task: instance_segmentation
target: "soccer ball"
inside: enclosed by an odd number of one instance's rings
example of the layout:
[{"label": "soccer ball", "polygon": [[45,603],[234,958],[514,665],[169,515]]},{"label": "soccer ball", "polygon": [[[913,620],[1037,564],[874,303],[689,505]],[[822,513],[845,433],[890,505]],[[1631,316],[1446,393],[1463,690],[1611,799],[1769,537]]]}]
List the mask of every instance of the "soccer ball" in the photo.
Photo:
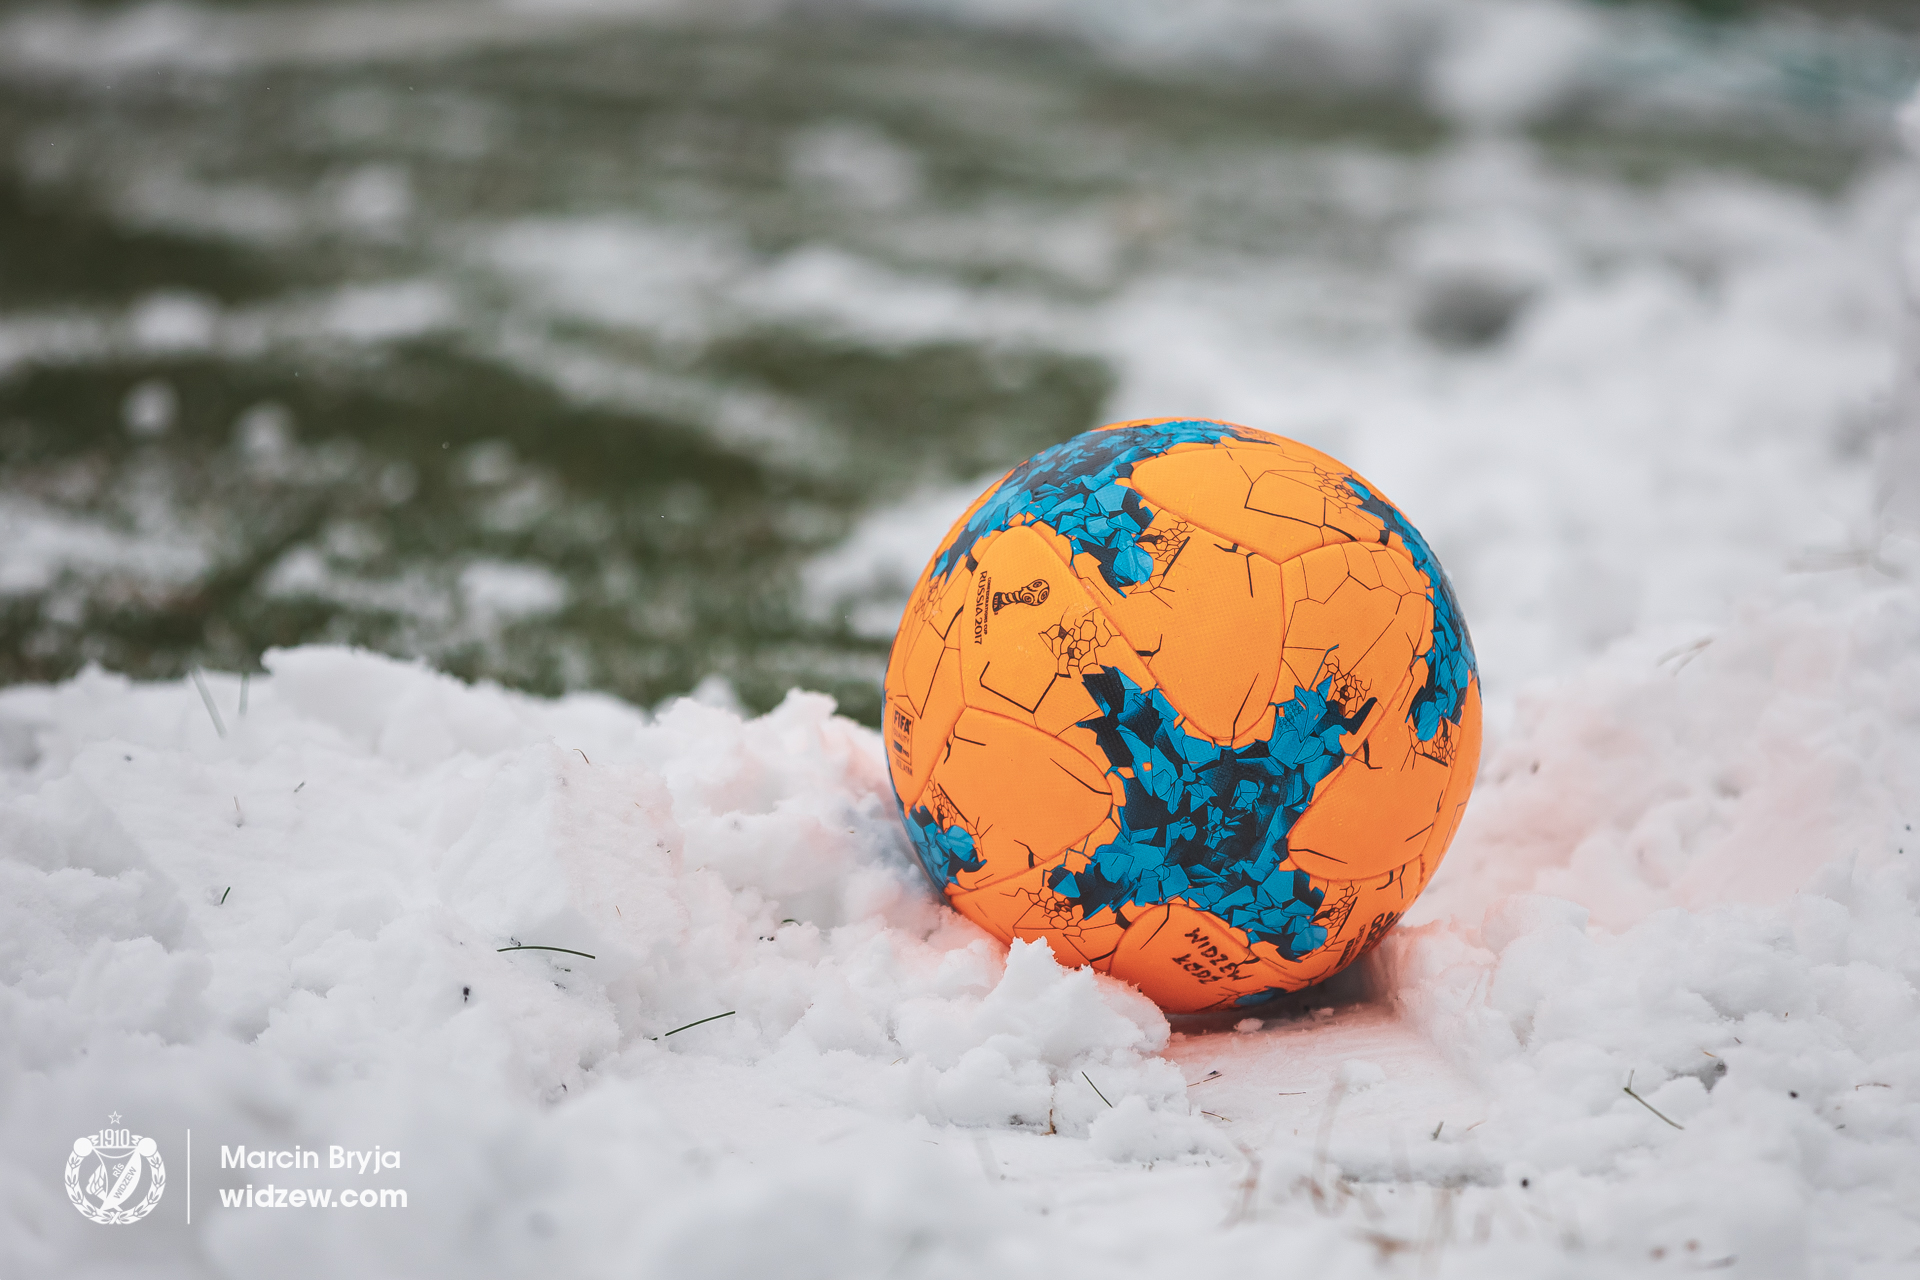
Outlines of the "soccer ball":
[{"label": "soccer ball", "polygon": [[999,938],[1046,939],[1061,963],[1086,964],[1132,983],[1172,1013],[1252,1005],[1329,977],[1378,944],[1435,871],[1461,818],[1479,761],[1480,701],[1474,652],[1453,590],[1424,538],[1376,488],[1330,457],[1285,438],[1213,420],[1140,420],[1097,429],[1041,452],[993,485],[956,523],[915,587],[888,660],[883,727],[892,781],[920,863],[954,908]]}]

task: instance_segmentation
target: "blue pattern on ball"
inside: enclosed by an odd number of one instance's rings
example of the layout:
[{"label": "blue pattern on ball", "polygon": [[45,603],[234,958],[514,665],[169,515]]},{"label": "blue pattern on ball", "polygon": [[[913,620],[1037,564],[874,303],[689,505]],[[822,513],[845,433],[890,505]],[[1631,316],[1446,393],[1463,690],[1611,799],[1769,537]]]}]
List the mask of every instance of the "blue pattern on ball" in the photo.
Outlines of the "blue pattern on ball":
[{"label": "blue pattern on ball", "polygon": [[906,815],[908,829],[921,863],[937,885],[950,884],[960,871],[978,871],[984,865],[977,852],[973,835],[959,825],[942,828],[934,814],[923,805]]},{"label": "blue pattern on ball", "polygon": [[1086,433],[1041,452],[1012,471],[934,560],[931,576],[941,579],[965,558],[981,537],[1024,523],[1041,524],[1069,539],[1074,554],[1088,553],[1098,562],[1104,580],[1116,591],[1146,581],[1152,574],[1153,559],[1137,542],[1155,517],[1136,492],[1117,481],[1130,477],[1134,466],[1182,443],[1213,443],[1239,435],[1231,425],[1207,421],[1178,421]]},{"label": "blue pattern on ball", "polygon": [[1081,723],[1094,732],[1113,770],[1129,766],[1132,777],[1122,776],[1126,802],[1115,814],[1121,830],[1077,873],[1056,867],[1048,886],[1080,905],[1086,917],[1136,904],[1153,905],[1178,897],[1246,932],[1251,940],[1272,942],[1288,959],[1297,959],[1325,943],[1327,931],[1313,920],[1325,897],[1305,873],[1288,865],[1287,834],[1311,801],[1315,786],[1344,760],[1340,737],[1357,729],[1372,704],[1350,710],[1329,699],[1332,678],[1277,705],[1272,736],[1235,749],[1188,732],[1181,715],[1158,688],[1143,690],[1123,672],[1105,667],[1083,679],[1103,715]]},{"label": "blue pattern on ball", "polygon": [[1346,483],[1360,500],[1358,506],[1382,521],[1389,532],[1398,534],[1418,569],[1428,578],[1433,609],[1432,644],[1426,656],[1428,669],[1426,682],[1411,702],[1410,718],[1420,742],[1430,742],[1438,735],[1442,720],[1459,725],[1468,687],[1477,669],[1477,660],[1463,616],[1449,579],[1423,536],[1393,506],[1377,496],[1357,479],[1348,478]]}]

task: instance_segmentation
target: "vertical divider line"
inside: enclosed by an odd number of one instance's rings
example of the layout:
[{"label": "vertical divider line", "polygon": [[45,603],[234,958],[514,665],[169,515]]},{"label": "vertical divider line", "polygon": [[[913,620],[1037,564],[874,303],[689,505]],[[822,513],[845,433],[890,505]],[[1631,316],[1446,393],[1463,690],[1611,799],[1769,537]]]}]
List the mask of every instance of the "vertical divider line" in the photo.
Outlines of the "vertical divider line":
[{"label": "vertical divider line", "polygon": [[187,1140],[187,1195],[186,1218],[187,1224],[191,1226],[192,1216],[192,1179],[193,1171],[191,1129],[186,1130]]}]

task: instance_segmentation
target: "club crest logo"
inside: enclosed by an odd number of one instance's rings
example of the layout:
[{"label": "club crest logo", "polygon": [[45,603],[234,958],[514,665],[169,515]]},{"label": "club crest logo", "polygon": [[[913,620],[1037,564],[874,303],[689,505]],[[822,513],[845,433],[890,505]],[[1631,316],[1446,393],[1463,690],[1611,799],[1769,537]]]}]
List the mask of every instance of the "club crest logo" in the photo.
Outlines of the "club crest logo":
[{"label": "club crest logo", "polygon": [[[160,1201],[166,1185],[166,1169],[154,1140],[115,1126],[76,1140],[65,1169],[65,1185],[71,1203],[86,1217],[104,1225],[126,1225],[145,1217]],[[109,1116],[110,1125],[117,1126],[122,1117],[116,1112]]]}]

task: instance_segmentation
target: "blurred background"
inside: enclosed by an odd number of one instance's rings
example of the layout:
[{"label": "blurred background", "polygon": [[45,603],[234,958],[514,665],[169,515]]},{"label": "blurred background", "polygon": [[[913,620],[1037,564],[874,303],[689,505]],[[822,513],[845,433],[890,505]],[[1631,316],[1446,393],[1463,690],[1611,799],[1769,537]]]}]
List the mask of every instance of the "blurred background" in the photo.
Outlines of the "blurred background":
[{"label": "blurred background", "polygon": [[1030,452],[1112,418],[1219,415],[1307,439],[1368,471],[1430,534],[1459,584],[1489,669],[1510,685],[1633,630],[1706,616],[1770,572],[1856,563],[1868,550],[1874,444],[1892,410],[1902,309],[1893,264],[1914,181],[1899,161],[1893,114],[1920,72],[1920,17],[1911,3],[1608,5],[1540,0],[807,0],[730,3],[394,0],[373,3],[12,6],[0,12],[0,682],[64,678],[91,662],[143,677],[254,669],[268,646],[346,641],[543,693],[595,687],[647,705],[690,689],[764,709],[794,684],[826,691],[869,722],[899,603],[944,526],[983,483]]}]

